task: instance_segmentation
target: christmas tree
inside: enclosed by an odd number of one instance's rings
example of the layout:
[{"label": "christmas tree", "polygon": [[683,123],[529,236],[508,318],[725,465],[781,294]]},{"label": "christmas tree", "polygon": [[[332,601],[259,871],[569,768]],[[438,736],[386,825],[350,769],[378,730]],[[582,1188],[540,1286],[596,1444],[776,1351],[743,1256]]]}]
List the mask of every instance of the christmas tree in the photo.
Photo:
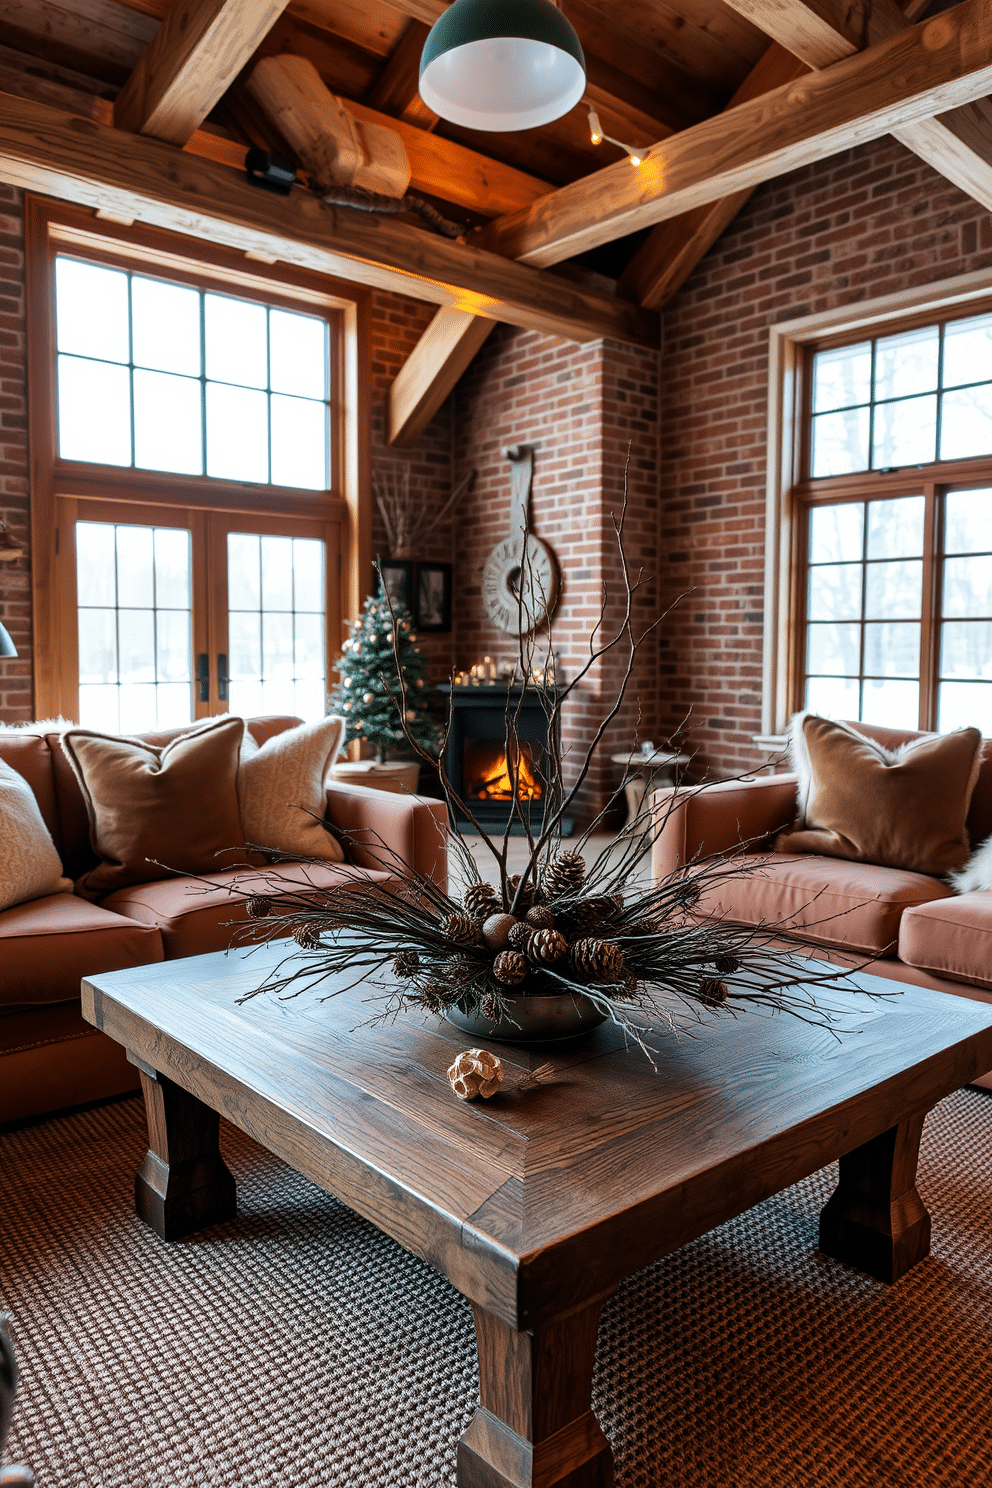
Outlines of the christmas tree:
[{"label": "christmas tree", "polygon": [[361,616],[353,623],[337,666],[341,679],[329,697],[329,710],[346,718],[346,740],[365,740],[373,746],[376,760],[383,762],[388,748],[408,742],[401,717],[403,703],[397,657],[406,689],[405,718],[406,728],[421,746],[436,752],[439,730],[430,715],[426,685],[426,662],[419,649],[409,613],[393,604],[393,613],[382,594],[366,599]]}]

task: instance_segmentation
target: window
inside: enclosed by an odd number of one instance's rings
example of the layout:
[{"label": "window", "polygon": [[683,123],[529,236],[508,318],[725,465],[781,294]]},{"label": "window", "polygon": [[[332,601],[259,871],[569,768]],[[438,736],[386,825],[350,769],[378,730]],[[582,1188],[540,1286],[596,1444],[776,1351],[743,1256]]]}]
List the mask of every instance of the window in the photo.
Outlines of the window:
[{"label": "window", "polygon": [[951,729],[972,724],[992,736],[992,312],[899,328],[891,333],[809,345],[799,365],[799,380],[805,389],[799,477],[793,488],[795,553],[792,627],[794,671],[788,711],[804,706],[829,715],[902,729]]},{"label": "window", "polygon": [[94,728],[130,732],[172,727],[225,711],[324,716],[329,668],[342,641],[342,557],[357,576],[364,453],[365,383],[358,375],[356,300],[322,277],[246,262],[243,256],[142,227],[122,231],[84,211],[28,199],[31,436],[38,473],[32,493],[35,552],[35,707],[39,715],[60,712]]},{"label": "window", "polygon": [[328,324],[321,318],[61,255],[55,261],[59,457],[63,459],[313,490],[327,490],[329,482],[329,383]]}]

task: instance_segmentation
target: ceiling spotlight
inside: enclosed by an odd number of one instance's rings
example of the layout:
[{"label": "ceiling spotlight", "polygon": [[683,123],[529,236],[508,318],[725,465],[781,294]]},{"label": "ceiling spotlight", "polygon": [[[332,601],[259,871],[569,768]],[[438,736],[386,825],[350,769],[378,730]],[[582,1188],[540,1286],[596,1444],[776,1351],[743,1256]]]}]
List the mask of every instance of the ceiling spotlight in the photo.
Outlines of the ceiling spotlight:
[{"label": "ceiling spotlight", "polygon": [[580,100],[585,88],[585,61],[576,32],[551,0],[455,0],[431,28],[421,56],[419,90],[423,101],[440,117],[467,128],[495,132],[536,128],[563,116]]}]

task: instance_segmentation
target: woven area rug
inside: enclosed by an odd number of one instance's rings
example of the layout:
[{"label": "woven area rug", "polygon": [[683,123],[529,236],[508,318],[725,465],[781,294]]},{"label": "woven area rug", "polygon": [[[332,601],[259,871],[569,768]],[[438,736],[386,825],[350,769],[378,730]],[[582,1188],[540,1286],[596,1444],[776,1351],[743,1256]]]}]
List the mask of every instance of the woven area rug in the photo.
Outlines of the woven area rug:
[{"label": "woven area rug", "polygon": [[[474,1407],[476,1375],[471,1310],[445,1280],[237,1132],[225,1127],[225,1153],[239,1183],[238,1220],[176,1245],[163,1243],[131,1213],[131,1177],[144,1152],[143,1105],[133,1100],[0,1137],[0,1308],[13,1313],[23,1380],[7,1460],[30,1462],[45,1488],[452,1488],[455,1445]],[[825,1170],[633,1277],[603,1312],[594,1403],[616,1455],[618,1488],[745,1486],[756,1488],[947,1488],[988,1483],[992,1474],[992,1097],[967,1089],[947,1099],[927,1120],[918,1184],[934,1221],[933,1255],[892,1289],[815,1254],[816,1220],[836,1178]]]}]

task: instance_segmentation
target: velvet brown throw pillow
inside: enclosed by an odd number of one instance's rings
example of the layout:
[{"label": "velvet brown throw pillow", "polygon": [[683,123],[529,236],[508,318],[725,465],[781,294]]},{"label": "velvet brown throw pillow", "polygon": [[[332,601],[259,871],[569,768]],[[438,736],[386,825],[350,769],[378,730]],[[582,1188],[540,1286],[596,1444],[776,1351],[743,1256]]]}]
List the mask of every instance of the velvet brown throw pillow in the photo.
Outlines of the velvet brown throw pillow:
[{"label": "velvet brown throw pillow", "polygon": [[982,735],[972,727],[941,736],[926,736],[893,753],[845,725],[809,714],[795,720],[800,733],[794,739],[801,762],[804,750],[808,760],[808,788],[800,770],[800,822],[776,840],[776,852],[815,853],[939,876],[960,868],[968,858],[969,844],[965,822],[977,774]]},{"label": "velvet brown throw pillow", "polygon": [[159,748],[135,740],[75,728],[62,735],[62,745],[80,785],[89,814],[91,845],[103,861],[77,881],[77,893],[93,901],[121,887],[168,878],[171,870],[192,874],[210,873],[232,865],[232,858],[216,856],[225,850],[243,850],[244,839],[238,806],[237,776],[244,721],[234,716],[220,718]]}]

